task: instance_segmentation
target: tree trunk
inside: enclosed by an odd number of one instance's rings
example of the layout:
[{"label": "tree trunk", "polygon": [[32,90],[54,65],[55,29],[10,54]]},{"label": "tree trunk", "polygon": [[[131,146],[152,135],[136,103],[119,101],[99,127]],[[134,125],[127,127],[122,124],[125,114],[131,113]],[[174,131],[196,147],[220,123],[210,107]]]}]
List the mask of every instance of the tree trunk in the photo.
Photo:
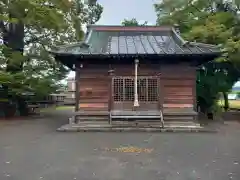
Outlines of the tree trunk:
[{"label": "tree trunk", "polygon": [[223,93],[224,103],[224,109],[226,112],[229,108],[228,94],[227,92],[221,92]]},{"label": "tree trunk", "polygon": [[0,90],[0,98],[2,102],[1,103],[2,112],[5,118],[9,117],[10,115],[9,111],[10,107],[9,109],[10,106],[8,94],[8,88],[5,86],[3,84]]},{"label": "tree trunk", "polygon": [[[23,56],[24,44],[24,25],[19,19],[19,22],[17,23],[11,23],[10,22],[9,27],[3,34],[3,39],[4,45],[8,48],[3,52],[8,61],[7,62],[7,66],[6,71],[11,73],[13,74],[23,70],[23,62],[11,62],[11,54],[15,52],[20,52]],[[22,115],[26,115],[27,109],[23,98],[18,98],[13,101],[15,101],[16,100],[18,104],[18,109],[20,114]],[[9,95],[9,87],[5,85],[3,85],[4,89],[5,89],[7,94]],[[14,15],[10,14],[9,13],[9,17],[14,18],[15,18]],[[4,113],[7,114],[7,112]]]},{"label": "tree trunk", "polygon": [[27,116],[28,114],[28,109],[26,101],[23,97],[19,96],[18,98],[17,96],[17,103],[18,109],[20,116]]}]

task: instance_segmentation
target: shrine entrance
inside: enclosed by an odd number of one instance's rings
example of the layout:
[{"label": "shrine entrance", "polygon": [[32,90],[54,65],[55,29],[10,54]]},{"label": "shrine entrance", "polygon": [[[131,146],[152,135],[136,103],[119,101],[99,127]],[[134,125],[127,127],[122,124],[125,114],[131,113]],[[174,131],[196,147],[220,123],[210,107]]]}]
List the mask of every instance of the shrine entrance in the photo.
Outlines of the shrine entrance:
[{"label": "shrine entrance", "polygon": [[[136,92],[135,91],[135,80],[134,76],[117,76],[112,78],[112,89],[113,107],[112,105],[113,110],[145,110],[143,111],[152,110],[157,110],[160,108],[159,103],[160,105],[159,88],[159,78],[156,76],[139,76],[137,79],[137,92]],[[139,106],[134,106],[135,94],[135,93],[137,93],[138,97]]]}]

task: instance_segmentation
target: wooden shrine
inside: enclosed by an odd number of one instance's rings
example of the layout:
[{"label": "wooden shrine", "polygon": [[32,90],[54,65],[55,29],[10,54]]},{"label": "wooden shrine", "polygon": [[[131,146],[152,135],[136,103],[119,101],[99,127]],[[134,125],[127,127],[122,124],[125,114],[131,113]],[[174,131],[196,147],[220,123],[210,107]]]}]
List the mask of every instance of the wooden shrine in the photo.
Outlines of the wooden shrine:
[{"label": "wooden shrine", "polygon": [[118,26],[108,26],[92,25],[88,27],[86,36],[83,42],[57,47],[52,51],[56,60],[61,62],[76,72],[76,109],[76,114],[83,119],[89,119],[89,118],[105,120],[111,124],[115,121],[131,121],[144,119],[161,121],[162,123],[168,121],[196,121],[197,114],[196,105],[196,71],[197,67],[204,63],[211,61],[221,55],[219,48],[214,45],[184,41],[175,27],[165,26],[128,27]]}]

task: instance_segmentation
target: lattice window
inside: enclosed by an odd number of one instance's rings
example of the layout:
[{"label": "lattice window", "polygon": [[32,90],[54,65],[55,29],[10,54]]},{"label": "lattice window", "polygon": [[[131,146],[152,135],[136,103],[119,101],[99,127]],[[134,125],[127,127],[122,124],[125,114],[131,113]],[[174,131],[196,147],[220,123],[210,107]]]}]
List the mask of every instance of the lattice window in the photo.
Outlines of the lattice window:
[{"label": "lattice window", "polygon": [[[117,77],[113,79],[113,93],[114,101],[134,101],[134,77]],[[138,95],[139,101],[145,102],[149,101],[148,102],[158,101],[158,79],[153,77],[139,77],[138,80]]]},{"label": "lattice window", "polygon": [[147,84],[147,78],[141,78],[143,79],[138,79],[138,95],[139,101],[147,101],[147,93],[148,89]]},{"label": "lattice window", "polygon": [[124,90],[124,100],[127,101],[133,101],[134,99],[134,79],[130,78],[124,78],[124,85],[123,90],[124,88],[123,92]]},{"label": "lattice window", "polygon": [[148,83],[147,87],[148,91],[147,93],[148,101],[158,101],[158,84],[157,79],[148,79]]},{"label": "lattice window", "polygon": [[113,89],[114,101],[123,101],[124,99],[124,92],[123,94],[124,90],[124,79],[118,78],[114,78],[113,85]]}]

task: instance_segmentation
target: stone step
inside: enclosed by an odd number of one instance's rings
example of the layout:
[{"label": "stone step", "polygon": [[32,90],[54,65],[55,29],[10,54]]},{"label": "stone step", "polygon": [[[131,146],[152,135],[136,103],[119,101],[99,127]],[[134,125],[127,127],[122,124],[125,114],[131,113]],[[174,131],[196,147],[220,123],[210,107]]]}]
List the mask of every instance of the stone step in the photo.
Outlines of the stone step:
[{"label": "stone step", "polygon": [[186,125],[176,123],[168,124],[167,123],[163,129],[161,126],[153,125],[149,126],[145,125],[136,126],[128,124],[128,126],[120,125],[111,125],[106,122],[99,122],[93,121],[91,122],[81,122],[77,124],[71,124],[65,125],[58,129],[60,131],[106,131],[112,131],[119,130],[123,131],[127,130],[132,131],[138,130],[137,131],[141,130],[144,131],[159,131],[168,132],[168,130],[172,130],[172,132],[176,132],[176,131],[180,130],[180,132],[189,132],[195,129],[197,133],[198,132],[205,129],[198,124],[190,125],[184,124]]},{"label": "stone step", "polygon": [[176,133],[181,132],[187,132],[191,133],[195,132],[210,133],[215,133],[219,131],[217,129],[209,128],[205,128],[199,127],[201,128],[195,127],[197,128],[191,127],[181,127],[177,128],[173,127],[169,127],[163,128],[159,127],[153,128],[155,127],[150,128],[132,127],[122,127],[116,128],[118,127],[104,126],[106,127],[98,126],[91,126],[85,127],[73,125],[65,125],[57,129],[57,131],[64,132],[148,132],[146,133],[153,132],[172,132]]},{"label": "stone step", "polygon": [[[139,127],[144,128],[158,127],[162,127],[162,126],[161,122],[157,121],[118,121],[112,122],[111,126],[108,121],[104,120],[96,119],[94,120],[81,120],[77,122],[77,126],[84,127],[95,127],[93,126],[100,127],[98,126],[105,127],[116,127],[114,128],[121,127]],[[176,128],[180,127],[199,128],[201,127],[199,123],[189,122],[185,121],[187,122],[171,121],[173,122],[165,122],[164,125],[165,129],[167,127],[172,127]]]}]

